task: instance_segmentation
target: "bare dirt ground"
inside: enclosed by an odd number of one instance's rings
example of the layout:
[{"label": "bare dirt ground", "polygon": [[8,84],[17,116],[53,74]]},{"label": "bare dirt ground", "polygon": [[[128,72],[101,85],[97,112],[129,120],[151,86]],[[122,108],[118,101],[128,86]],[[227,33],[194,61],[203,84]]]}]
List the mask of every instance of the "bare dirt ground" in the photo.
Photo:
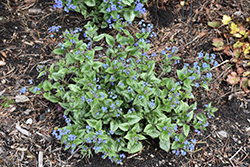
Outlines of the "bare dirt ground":
[{"label": "bare dirt ground", "polygon": [[[39,65],[49,65],[61,58],[52,52],[62,39],[59,34],[66,29],[84,26],[88,22],[79,14],[74,12],[66,13],[62,11],[52,9],[53,1],[47,0],[32,1],[24,0],[17,1],[1,0],[0,5],[0,17],[4,17],[0,22],[0,96],[4,99],[0,99],[0,104],[5,104],[9,101],[13,100],[7,108],[0,106],[0,166],[6,167],[23,166],[53,166],[106,167],[119,165],[113,164],[108,160],[101,159],[101,155],[95,155],[91,158],[81,158],[80,152],[71,155],[69,151],[64,151],[64,146],[52,136],[54,128],[66,125],[61,112],[57,110],[57,105],[49,102],[40,95],[35,95],[28,91],[24,95],[19,90],[39,84],[44,78],[37,79]],[[132,167],[181,166],[185,167],[212,166],[237,166],[246,167],[250,166],[250,123],[249,96],[236,86],[228,85],[224,78],[232,69],[228,69],[228,62],[213,70],[214,81],[210,86],[212,91],[205,91],[197,88],[194,93],[200,108],[211,101],[218,109],[215,117],[209,120],[210,125],[207,131],[203,131],[200,135],[193,133],[190,138],[195,136],[198,142],[195,146],[195,151],[185,156],[177,156],[171,152],[167,153],[160,149],[157,140],[149,139],[144,142],[144,147],[139,153],[132,155],[127,154],[121,166]],[[199,51],[213,53],[212,39],[219,36],[218,32],[207,26],[207,21],[220,20],[224,14],[231,15],[238,11],[242,12],[241,17],[249,17],[250,12],[250,2],[246,0],[194,0],[192,4],[187,5],[183,11],[178,0],[173,0],[163,4],[157,5],[150,1],[147,7],[148,13],[145,20],[154,24],[158,36],[152,43],[152,52],[168,46],[179,46],[178,55],[182,58],[182,62],[194,62]],[[53,38],[49,37],[48,28],[54,25],[61,25],[63,29]],[[216,52],[218,62],[221,63],[231,58],[222,53]],[[135,28],[139,19],[136,19],[133,24]],[[33,85],[28,81],[33,79]],[[192,12],[190,18],[190,8]]]}]

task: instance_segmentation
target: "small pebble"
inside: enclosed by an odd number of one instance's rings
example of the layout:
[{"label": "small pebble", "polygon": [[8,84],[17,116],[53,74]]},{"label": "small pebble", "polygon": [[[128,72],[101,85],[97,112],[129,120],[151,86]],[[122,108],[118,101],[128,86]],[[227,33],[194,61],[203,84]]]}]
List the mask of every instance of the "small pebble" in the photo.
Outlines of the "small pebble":
[{"label": "small pebble", "polygon": [[30,124],[30,126],[33,122],[33,121],[30,117],[28,120],[27,118],[26,124]]},{"label": "small pebble", "polygon": [[222,130],[223,131],[219,131],[218,134],[221,136],[219,137],[226,138],[227,138],[227,132],[226,132]]}]

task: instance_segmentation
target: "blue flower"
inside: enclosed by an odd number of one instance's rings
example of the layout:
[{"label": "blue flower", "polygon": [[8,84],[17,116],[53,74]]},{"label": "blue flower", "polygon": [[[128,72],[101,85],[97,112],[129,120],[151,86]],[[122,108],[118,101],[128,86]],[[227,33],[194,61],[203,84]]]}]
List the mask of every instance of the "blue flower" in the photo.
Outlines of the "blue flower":
[{"label": "blue flower", "polygon": [[186,155],[186,151],[182,150],[181,149],[181,153],[183,156]]},{"label": "blue flower", "polygon": [[174,127],[174,131],[177,131],[178,130],[178,126],[176,124]]},{"label": "blue flower", "polygon": [[179,150],[173,150],[173,153],[175,153],[175,155],[179,155]]},{"label": "blue flower", "polygon": [[55,32],[58,32],[61,27],[60,25],[58,26],[53,26],[49,28],[48,27],[49,33],[57,31]]},{"label": "blue flower", "polygon": [[201,51],[198,55],[199,60],[201,57],[202,59],[204,55]]},{"label": "blue flower", "polygon": [[71,119],[70,118],[66,118],[65,121],[67,124],[71,122]]},{"label": "blue flower", "polygon": [[62,8],[63,6],[63,2],[60,0],[55,0],[56,5],[55,3],[53,6],[54,9],[58,8]]},{"label": "blue flower", "polygon": [[125,158],[126,156],[124,154],[120,154],[120,158]]},{"label": "blue flower", "polygon": [[195,76],[190,76],[189,79],[191,80],[195,80]]},{"label": "blue flower", "polygon": [[196,143],[196,139],[191,139],[191,142],[195,144]]},{"label": "blue flower", "polygon": [[194,146],[195,145],[191,144],[188,146],[190,147],[190,151],[193,151],[194,150]]},{"label": "blue flower", "polygon": [[115,109],[115,104],[113,102],[110,107],[110,108]]},{"label": "blue flower", "polygon": [[172,50],[171,52],[174,53],[178,48],[174,46],[173,45]]},{"label": "blue flower", "polygon": [[40,91],[40,88],[36,87],[32,90],[35,92]]},{"label": "blue flower", "polygon": [[218,66],[218,62],[216,60],[214,64],[215,67]]},{"label": "blue flower", "polygon": [[85,101],[85,97],[83,96],[82,95],[81,100]]},{"label": "blue flower", "polygon": [[208,64],[204,62],[202,65],[203,68],[206,68],[210,66],[206,65]]},{"label": "blue flower", "polygon": [[70,141],[74,141],[77,137],[78,136],[72,135],[70,134],[68,137],[69,142]]},{"label": "blue flower", "polygon": [[90,138],[88,136],[86,143],[91,143],[92,142]]},{"label": "blue flower", "polygon": [[147,11],[146,10],[143,6],[145,6],[141,3],[140,2],[141,1],[138,1],[139,3],[136,4],[135,11],[139,11],[141,13],[139,14],[143,14]]},{"label": "blue flower", "polygon": [[212,73],[210,72],[206,74],[207,79],[208,78],[212,78]]},{"label": "blue flower", "polygon": [[215,59],[216,57],[216,55],[212,53],[211,56],[212,59]]},{"label": "blue flower", "polygon": [[196,131],[198,135],[202,133],[198,130],[196,129],[195,128],[195,133]]},{"label": "blue flower", "polygon": [[115,4],[113,4],[112,3],[111,8],[112,11],[116,11],[117,9]]},{"label": "blue flower", "polygon": [[33,80],[31,78],[29,81],[30,84],[33,84]]},{"label": "blue flower", "polygon": [[189,143],[188,140],[185,140],[184,143],[186,145],[190,144]]},{"label": "blue flower", "polygon": [[89,130],[92,128],[88,125],[87,124],[86,129],[90,129]]},{"label": "blue flower", "polygon": [[113,135],[115,133],[111,130],[110,129],[110,134]]},{"label": "blue flower", "polygon": [[161,54],[166,54],[166,51],[161,51]]},{"label": "blue flower", "polygon": [[25,94],[27,89],[26,88],[26,87],[23,88],[19,91],[24,94]]},{"label": "blue flower", "polygon": [[162,129],[165,131],[167,128],[167,126],[164,126]]},{"label": "blue flower", "polygon": [[175,137],[175,141],[179,141],[178,137],[176,135]]},{"label": "blue flower", "polygon": [[194,86],[199,87],[199,84],[197,83],[194,84],[196,85]]}]

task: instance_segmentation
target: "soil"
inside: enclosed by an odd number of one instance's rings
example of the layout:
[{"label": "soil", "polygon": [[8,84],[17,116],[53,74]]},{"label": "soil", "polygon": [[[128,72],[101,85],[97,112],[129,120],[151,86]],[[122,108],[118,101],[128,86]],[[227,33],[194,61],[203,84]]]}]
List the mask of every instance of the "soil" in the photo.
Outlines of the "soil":
[{"label": "soil", "polygon": [[[55,127],[61,127],[65,125],[61,112],[57,110],[57,105],[46,100],[40,95],[35,95],[28,91],[24,94],[26,98],[21,101],[10,104],[8,108],[0,107],[0,167],[25,166],[29,167],[41,165],[45,166],[108,167],[118,166],[131,167],[147,167],[168,166],[187,167],[210,166],[231,166],[250,167],[250,161],[250,103],[249,95],[240,89],[237,85],[233,86],[228,84],[225,80],[231,69],[226,71],[229,63],[226,63],[213,70],[213,81],[209,92],[198,88],[194,93],[200,108],[212,101],[218,109],[214,117],[209,120],[210,126],[198,136],[194,131],[189,138],[196,138],[198,142],[195,146],[195,151],[183,156],[177,156],[171,152],[166,152],[160,149],[156,139],[149,139],[143,142],[143,148],[139,153],[132,155],[127,154],[121,165],[112,164],[108,159],[103,160],[100,155],[94,155],[90,158],[86,157],[82,158],[80,152],[71,155],[70,151],[64,151],[64,146],[51,135]],[[0,96],[15,100],[23,87],[29,88],[43,81],[45,76],[37,79],[39,65],[50,65],[62,58],[52,52],[62,40],[60,33],[66,29],[73,29],[77,27],[82,27],[88,22],[79,13],[73,12],[67,13],[61,10],[54,10],[52,6],[54,2],[50,0],[1,0],[0,5],[0,17],[4,17],[0,22],[0,59],[1,63],[0,68]],[[152,52],[166,47],[175,46],[179,47],[178,55],[182,58],[181,64],[193,62],[200,51],[213,53],[212,39],[221,35],[212,28],[207,26],[207,21],[220,20],[224,14],[231,16],[239,10],[243,13],[240,17],[250,17],[250,3],[246,0],[201,0],[187,3],[183,9],[178,0],[167,1],[163,3],[159,0],[159,5],[152,1],[148,1],[147,8],[146,22],[153,22],[158,37],[153,40]],[[47,29],[54,25],[61,25],[61,30],[52,39]],[[218,63],[231,59],[221,52],[216,52]],[[0,104],[6,103],[7,99],[1,99]],[[139,19],[138,17],[133,24],[135,28]],[[33,84],[28,83],[33,78]],[[32,120],[31,125],[26,122]],[[110,31],[102,30],[107,33]]]}]

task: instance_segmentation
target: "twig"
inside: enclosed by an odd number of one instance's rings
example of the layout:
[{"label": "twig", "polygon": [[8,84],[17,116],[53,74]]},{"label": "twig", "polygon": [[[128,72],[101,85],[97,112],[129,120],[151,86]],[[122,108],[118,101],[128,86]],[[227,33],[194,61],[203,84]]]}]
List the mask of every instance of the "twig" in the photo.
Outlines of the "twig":
[{"label": "twig", "polygon": [[145,146],[139,151],[139,152],[128,157],[126,158],[129,159],[130,159],[140,154],[142,150],[143,150]]},{"label": "twig", "polygon": [[78,149],[75,151],[74,152],[67,160],[68,161],[72,158],[75,153],[81,148],[79,146]]},{"label": "twig", "polygon": [[182,48],[183,48],[194,42],[195,40],[199,38],[199,35],[197,35],[194,39],[183,46],[179,47]]},{"label": "twig", "polygon": [[213,81],[211,82],[214,83],[216,81],[229,70],[231,67],[229,67],[223,72]]},{"label": "twig", "polygon": [[241,148],[228,160],[231,160],[241,151],[242,147],[241,145]]},{"label": "twig", "polygon": [[213,67],[213,68],[210,69],[210,71],[226,63],[230,61],[231,60],[226,60],[224,61],[218,65]]}]

